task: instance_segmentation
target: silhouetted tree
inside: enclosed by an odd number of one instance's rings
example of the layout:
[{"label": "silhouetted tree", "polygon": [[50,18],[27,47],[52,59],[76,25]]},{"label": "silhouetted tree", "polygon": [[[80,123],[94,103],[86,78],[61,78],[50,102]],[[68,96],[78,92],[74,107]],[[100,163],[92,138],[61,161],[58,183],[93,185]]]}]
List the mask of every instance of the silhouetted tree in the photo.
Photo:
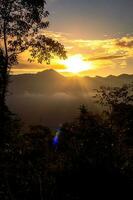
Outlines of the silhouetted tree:
[{"label": "silhouetted tree", "polygon": [[[89,112],[85,105],[80,106],[80,113],[77,119],[71,123],[67,123],[62,126],[61,131],[59,138],[59,143],[57,151],[58,156],[57,163],[62,163],[62,170],[60,173],[57,166],[58,173],[56,187],[57,185],[57,199],[66,199],[64,200],[73,199],[82,199],[89,198],[92,194],[94,198],[96,190],[101,197],[105,197],[107,191],[110,195],[119,194],[121,197],[129,189],[130,193],[131,191],[128,184],[128,177],[127,179],[121,174],[121,170],[118,166],[119,162],[117,154],[116,141],[111,129],[102,119],[102,116],[100,117]],[[123,191],[121,192],[122,187]]]},{"label": "silhouetted tree", "polygon": [[72,123],[64,125],[62,129],[63,133],[61,134],[61,138],[64,137],[62,147],[64,149],[70,153],[69,158],[73,155],[76,159],[76,154],[82,161],[82,162],[94,165],[102,165],[105,161],[105,165],[111,165],[111,162],[113,162],[113,158],[114,154],[113,155],[114,147],[114,140],[113,136],[109,127],[105,126],[105,125],[102,121],[99,116],[95,115],[88,111],[86,107],[83,104],[80,108],[80,114],[78,119]]},{"label": "silhouetted tree", "polygon": [[118,156],[120,157],[119,162],[120,167],[123,171],[131,169],[132,169],[133,165],[133,161],[132,163],[133,157],[133,84],[128,84],[130,85],[124,85],[120,88],[116,87],[112,88],[108,87],[101,87],[100,90],[97,90],[96,98],[99,103],[104,106],[104,112],[106,117],[106,121],[112,130],[114,136],[116,141],[117,147]]},{"label": "silhouetted tree", "polygon": [[1,44],[0,57],[0,84],[1,82],[0,91],[0,113],[2,113],[5,106],[5,100],[7,89],[8,81],[10,70],[12,66],[18,63],[18,55],[26,50],[29,50],[31,56],[28,61],[33,61],[37,60],[40,64],[44,61],[49,62],[53,55],[56,55],[60,57],[65,58],[66,57],[66,53],[63,46],[59,43],[50,38],[46,37],[44,33],[44,29],[48,27],[49,23],[47,20],[49,13],[45,8],[46,1],[44,0],[0,0],[0,40]]},{"label": "silhouetted tree", "polygon": [[[66,58],[66,52],[63,45],[51,38],[45,36],[44,31],[49,25],[47,19],[49,12],[45,9],[46,1],[44,0],[0,0],[0,199],[34,199],[37,190],[38,191],[36,199],[43,199],[42,188],[43,182],[45,178],[46,155],[44,151],[48,151],[49,149],[45,140],[49,131],[48,129],[41,127],[34,127],[35,131],[31,130],[31,135],[25,136],[24,131],[20,132],[20,126],[15,116],[8,109],[6,105],[6,96],[9,79],[10,71],[13,66],[19,62],[18,55],[27,50],[30,52],[30,56],[29,61],[31,62],[36,61],[40,63],[44,61],[49,64],[54,55],[62,58]],[[29,195],[35,190],[33,196]]]},{"label": "silhouetted tree", "polygon": [[118,164],[119,162],[117,154],[116,141],[112,132],[112,130],[108,124],[103,122],[102,118],[89,112],[87,108],[83,105],[80,108],[79,116],[71,123],[66,123],[59,128],[60,133],[58,136],[59,141],[56,147],[53,144],[53,139],[56,133],[41,125],[39,126],[32,126],[28,132],[21,131],[17,130],[16,133],[11,135],[11,143],[7,144],[4,152],[1,152],[0,177],[0,199],[13,199],[24,200],[37,199],[58,200],[62,199],[66,200],[71,199],[84,199],[97,191],[101,197],[106,196],[105,190],[114,196],[117,192],[121,197],[128,188],[130,192],[130,183],[128,183],[128,176],[126,177],[121,174],[121,169]]}]

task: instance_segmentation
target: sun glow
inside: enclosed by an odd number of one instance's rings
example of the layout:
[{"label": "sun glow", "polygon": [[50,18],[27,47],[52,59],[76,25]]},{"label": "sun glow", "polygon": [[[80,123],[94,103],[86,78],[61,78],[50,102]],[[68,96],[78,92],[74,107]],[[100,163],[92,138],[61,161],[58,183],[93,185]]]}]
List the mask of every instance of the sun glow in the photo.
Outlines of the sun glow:
[{"label": "sun glow", "polygon": [[68,59],[60,61],[60,65],[61,64],[65,65],[67,73],[68,72],[75,73],[79,73],[83,71],[87,71],[86,70],[92,69],[92,65],[91,62],[88,62],[84,61],[84,59],[82,55],[78,54],[79,55],[70,56]]}]

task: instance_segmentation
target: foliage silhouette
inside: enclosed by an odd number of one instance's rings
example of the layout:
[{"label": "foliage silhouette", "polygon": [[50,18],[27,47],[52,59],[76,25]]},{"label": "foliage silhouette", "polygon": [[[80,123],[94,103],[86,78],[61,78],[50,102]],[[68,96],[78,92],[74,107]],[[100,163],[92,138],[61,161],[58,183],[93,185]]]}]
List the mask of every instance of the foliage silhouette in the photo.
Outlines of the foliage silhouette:
[{"label": "foliage silhouette", "polygon": [[129,170],[131,174],[130,173],[131,178],[133,176],[132,172],[133,164],[132,159],[133,161],[133,125],[132,127],[133,121],[133,84],[129,84],[131,85],[124,85],[120,88],[109,88],[103,87],[99,90],[97,91],[97,95],[95,96],[98,102],[104,106],[104,112],[105,120],[109,127],[111,128],[116,141],[117,147],[117,152],[120,162],[121,163],[118,163],[119,167],[125,174],[127,170]]},{"label": "foliage silhouette", "polygon": [[0,148],[0,199],[5,200],[31,200],[36,199],[45,200],[60,200],[85,199],[91,196],[96,197],[94,193],[99,193],[99,196],[107,199],[106,192],[113,198],[115,196],[123,197],[125,194],[127,199],[132,189],[133,165],[133,135],[132,137],[133,130],[132,126],[133,120],[133,104],[132,85],[125,85],[120,88],[109,88],[103,87],[97,91],[96,97],[100,103],[104,106],[104,113],[100,116],[89,112],[85,106],[81,104],[79,116],[73,122],[64,124],[60,127],[59,142],[57,147],[53,146],[53,139],[55,136],[55,132],[44,126],[40,125],[30,127],[30,130],[22,130],[20,123],[16,116],[11,114],[5,104],[5,100],[9,74],[12,66],[17,62],[18,54],[26,50],[30,50],[31,56],[30,61],[37,61],[41,63],[45,61],[49,63],[53,53],[65,59],[66,53],[62,45],[45,36],[40,34],[41,29],[47,28],[48,22],[45,20],[49,14],[44,8],[46,2],[43,0],[6,0],[8,1],[0,0],[1,7],[0,14],[0,37],[3,42],[0,51],[0,97],[1,113],[0,126],[5,136],[0,135],[0,139],[1,143]]},{"label": "foliage silhouette", "polygon": [[45,28],[49,27],[49,23],[47,20],[49,13],[45,8],[46,2],[45,0],[34,1],[30,0],[0,0],[1,9],[0,10],[0,39],[1,43],[0,58],[0,87],[0,113],[2,113],[5,106],[5,101],[7,89],[8,81],[10,70],[12,66],[18,63],[18,55],[26,50],[29,50],[31,56],[28,61],[33,61],[37,60],[40,63],[45,62],[49,63],[54,54],[62,58],[66,58],[66,51],[64,50],[64,46],[59,43],[60,42],[55,41],[51,38],[46,37],[43,32]]},{"label": "foliage silhouette", "polygon": [[66,200],[71,199],[83,199],[88,198],[98,192],[100,197],[106,198],[106,192],[108,192],[112,197],[118,195],[120,197],[126,194],[126,198],[131,191],[131,184],[129,176],[131,177],[132,170],[131,169],[131,164],[124,168],[125,161],[131,162],[131,160],[127,159],[127,152],[122,151],[118,151],[119,142],[115,136],[116,132],[112,127],[99,116],[90,113],[84,105],[81,104],[79,116],[72,122],[63,124],[60,128],[59,142],[57,148],[53,145],[53,138],[56,133],[41,125],[30,127],[29,131],[20,130],[19,129],[10,130],[11,136],[3,152],[1,148],[0,177],[1,177],[0,194],[0,199],[11,199],[24,200],[37,199],[58,200],[62,199]]}]

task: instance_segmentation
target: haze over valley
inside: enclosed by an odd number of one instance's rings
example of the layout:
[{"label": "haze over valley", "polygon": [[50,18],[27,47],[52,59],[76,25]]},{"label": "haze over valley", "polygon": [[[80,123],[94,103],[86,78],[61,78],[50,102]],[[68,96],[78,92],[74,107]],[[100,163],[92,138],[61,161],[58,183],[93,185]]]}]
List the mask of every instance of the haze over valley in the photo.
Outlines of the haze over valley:
[{"label": "haze over valley", "polygon": [[52,128],[56,128],[57,127],[64,122],[70,121],[77,117],[79,110],[80,104],[86,104],[89,110],[95,112],[99,111],[99,105],[95,104],[93,96],[95,92],[94,89],[98,89],[101,86],[108,86],[113,87],[120,86],[133,82],[133,75],[123,74],[119,76],[113,76],[111,75],[107,77],[102,77],[98,76],[94,77],[80,77],[76,76],[70,77],[66,77],[51,69],[33,74],[29,74],[13,75],[10,77],[9,92],[7,101],[9,106],[13,113],[17,113],[24,123],[28,125],[35,124],[44,124]]}]

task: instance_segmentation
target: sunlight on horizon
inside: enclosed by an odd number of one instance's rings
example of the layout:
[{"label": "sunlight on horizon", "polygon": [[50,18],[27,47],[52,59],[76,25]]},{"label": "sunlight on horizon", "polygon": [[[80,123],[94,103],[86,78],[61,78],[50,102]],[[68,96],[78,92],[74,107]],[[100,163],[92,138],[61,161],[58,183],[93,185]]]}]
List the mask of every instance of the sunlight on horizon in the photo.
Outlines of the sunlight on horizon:
[{"label": "sunlight on horizon", "polygon": [[36,60],[33,64],[28,62],[28,58],[30,58],[30,52],[26,51],[19,55],[19,64],[15,65],[12,70],[14,74],[31,73],[36,73],[40,71],[51,68],[62,74],[66,76],[89,76],[93,77],[97,76],[101,76],[105,77],[111,74],[113,75],[126,74],[132,74],[133,72],[132,64],[133,60],[133,49],[131,46],[133,40],[133,36],[131,37],[126,36],[119,39],[114,38],[110,39],[89,40],[83,39],[71,39],[66,35],[62,33],[57,33],[51,32],[46,34],[48,34],[56,40],[58,39],[66,48],[68,58],[65,60],[61,60],[56,56],[52,57],[50,64],[51,65],[47,65],[45,61],[41,64],[38,64]]},{"label": "sunlight on horizon", "polygon": [[90,62],[88,62],[84,61],[84,57],[80,54],[76,54],[78,55],[74,55],[69,57],[65,60],[63,60],[59,61],[59,64],[61,64],[65,66],[67,68],[63,71],[67,72],[70,72],[76,74],[81,72],[84,71],[88,70],[93,69],[92,63]]}]

